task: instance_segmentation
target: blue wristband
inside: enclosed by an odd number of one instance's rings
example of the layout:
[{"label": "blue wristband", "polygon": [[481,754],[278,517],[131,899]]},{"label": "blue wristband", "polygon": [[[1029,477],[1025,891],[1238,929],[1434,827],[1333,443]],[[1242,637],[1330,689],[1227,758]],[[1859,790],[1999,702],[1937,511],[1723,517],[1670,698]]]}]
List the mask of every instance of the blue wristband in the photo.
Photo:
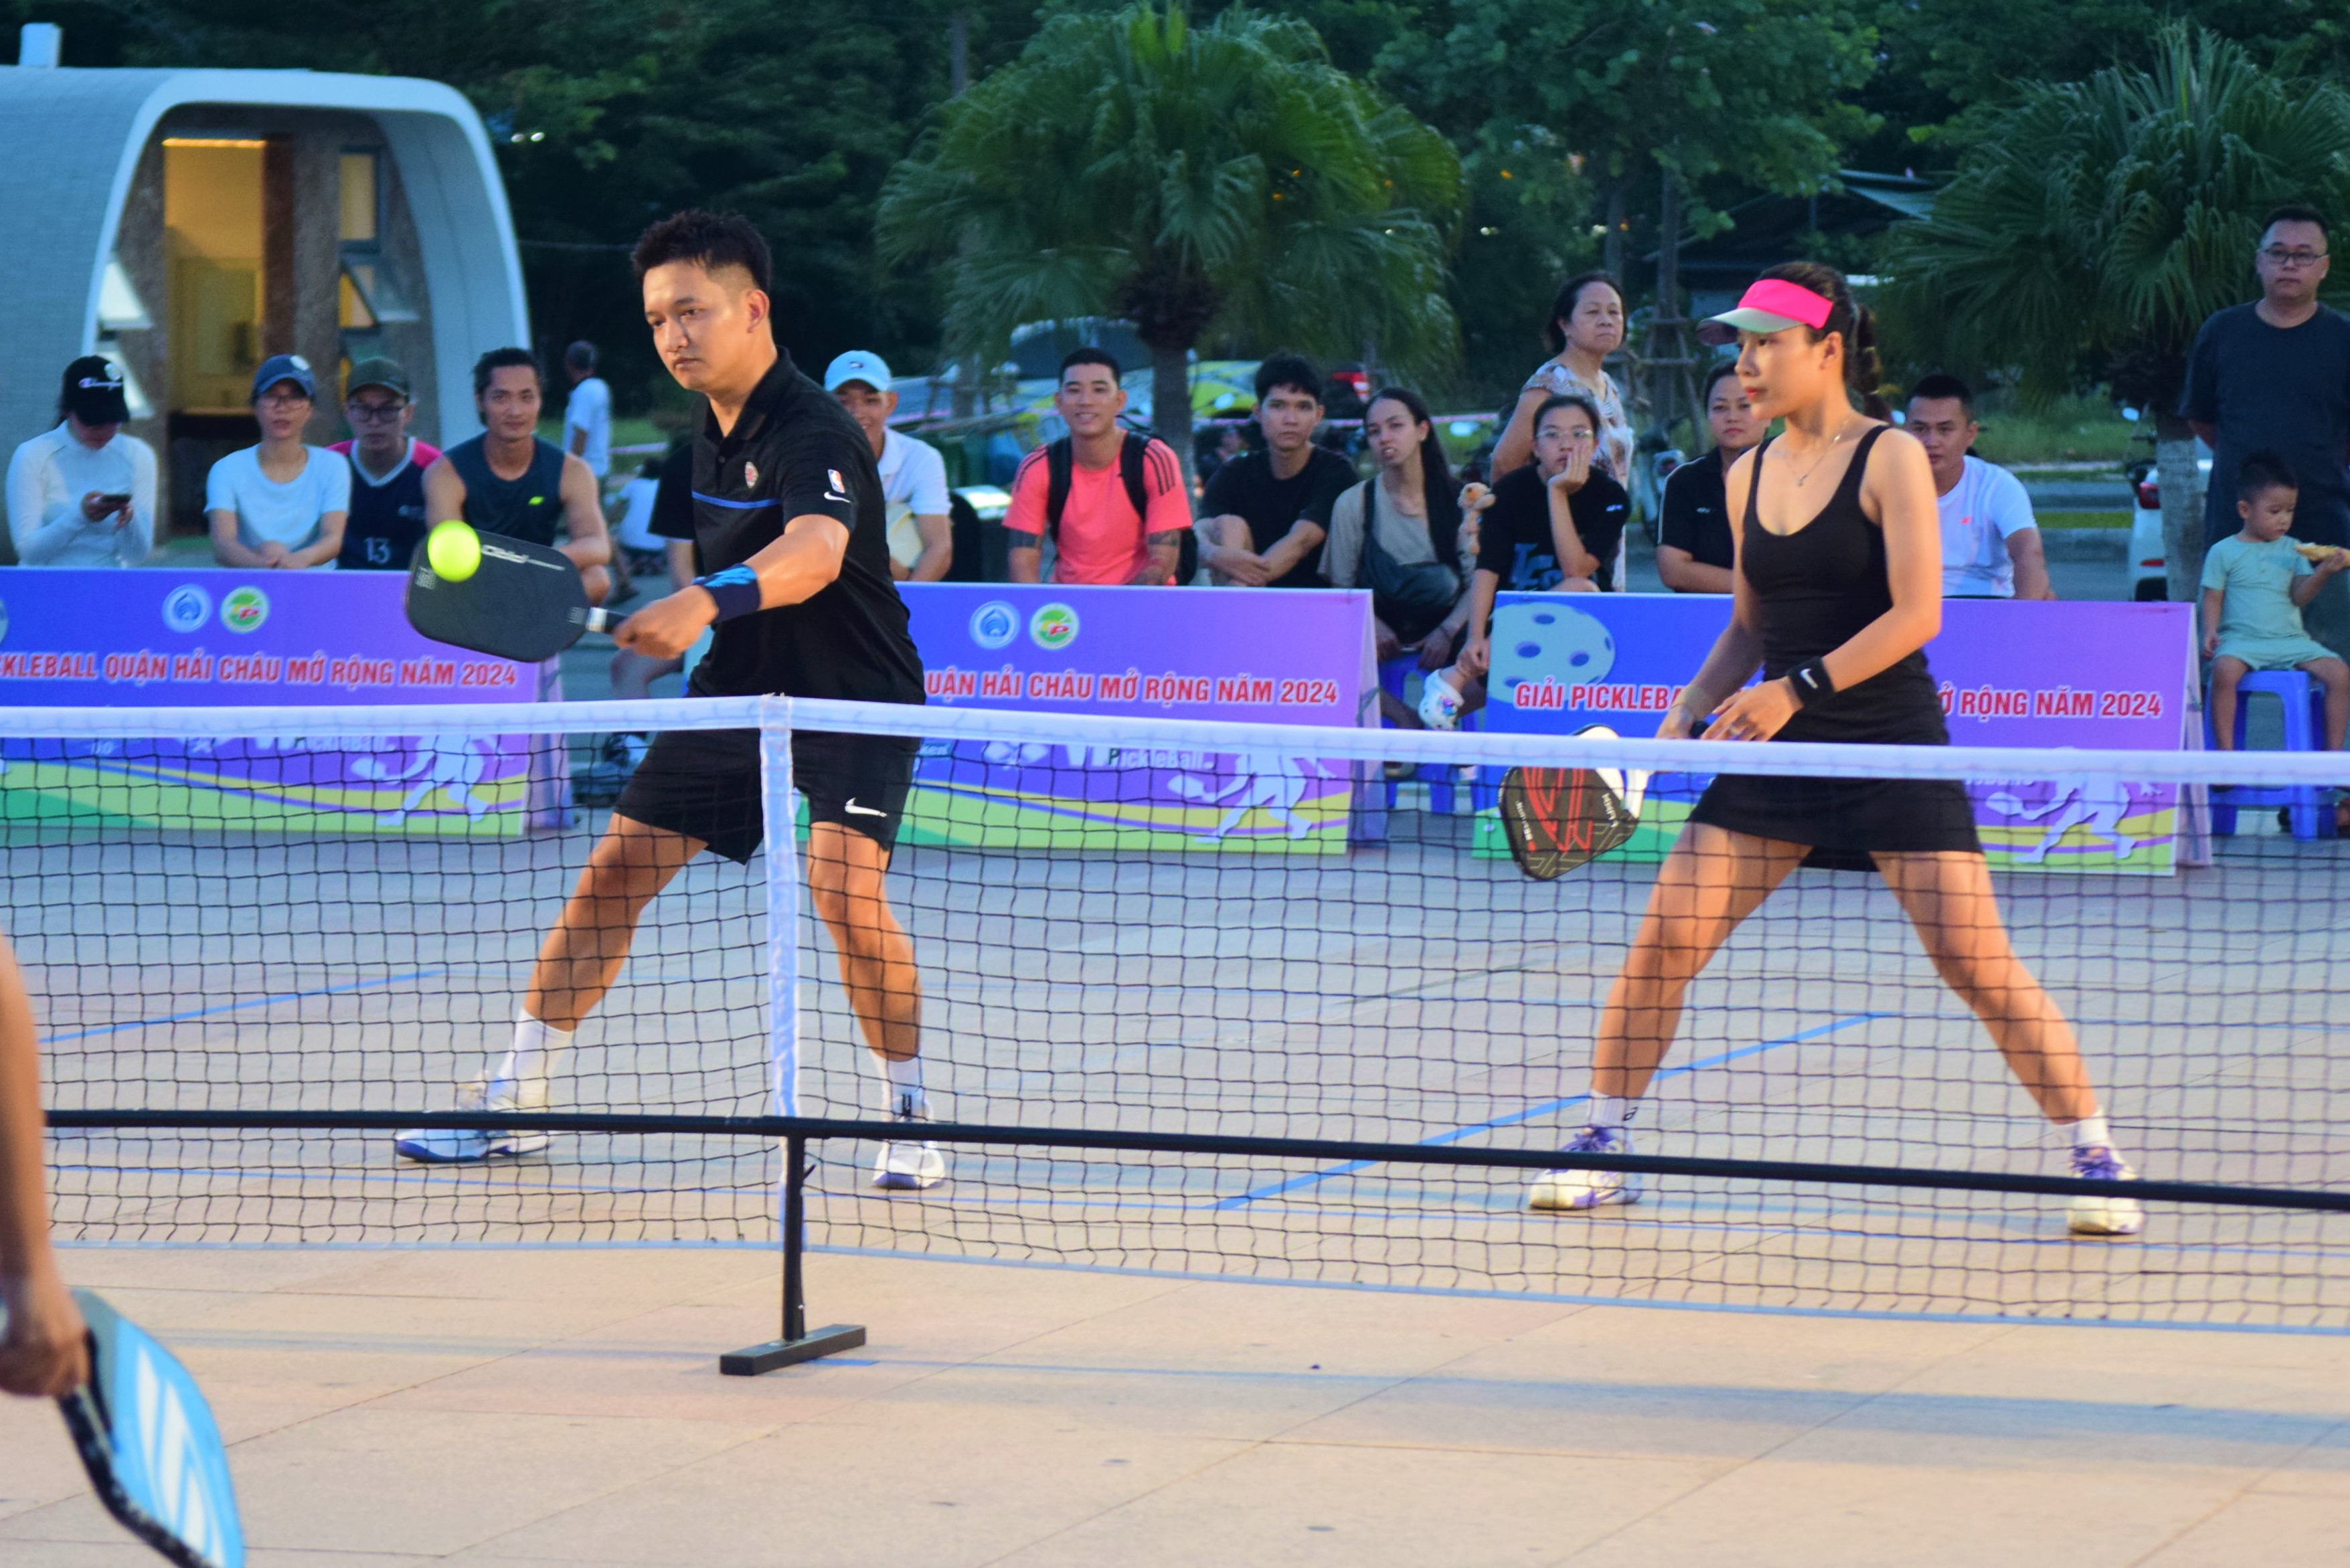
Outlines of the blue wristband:
[{"label": "blue wristband", "polygon": [[761,589],[754,573],[746,566],[737,566],[696,579],[696,584],[711,595],[717,607],[717,621],[723,622],[761,610]]}]

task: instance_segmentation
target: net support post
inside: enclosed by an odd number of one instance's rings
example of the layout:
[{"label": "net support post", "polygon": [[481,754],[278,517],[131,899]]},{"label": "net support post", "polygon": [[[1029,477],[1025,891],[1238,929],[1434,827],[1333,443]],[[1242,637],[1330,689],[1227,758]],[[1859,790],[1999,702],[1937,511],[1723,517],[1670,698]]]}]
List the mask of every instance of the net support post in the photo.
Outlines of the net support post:
[{"label": "net support post", "polygon": [[783,1247],[782,1333],[779,1338],[722,1355],[719,1366],[723,1376],[752,1376],[858,1347],[866,1344],[866,1330],[862,1325],[833,1324],[810,1332],[806,1328],[804,1270],[805,1181],[807,1169],[807,1139],[795,1134],[785,1138],[785,1173],[784,1195]]}]

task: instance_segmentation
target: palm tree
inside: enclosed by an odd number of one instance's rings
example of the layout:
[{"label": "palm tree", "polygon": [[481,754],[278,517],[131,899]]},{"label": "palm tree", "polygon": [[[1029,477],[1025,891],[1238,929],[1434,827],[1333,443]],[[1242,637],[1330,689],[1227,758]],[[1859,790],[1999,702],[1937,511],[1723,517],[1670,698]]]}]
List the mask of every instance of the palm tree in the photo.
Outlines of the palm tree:
[{"label": "palm tree", "polygon": [[2302,200],[2337,213],[2350,204],[2350,95],[2329,80],[2294,80],[2262,70],[2237,44],[2175,23],[2161,31],[2150,68],[2110,67],[2085,82],[2035,87],[1970,151],[1930,217],[1898,230],[1891,248],[1892,299],[1918,337],[1954,362],[2019,372],[2021,390],[2035,400],[2102,379],[2119,400],[2150,410],[2154,417],[2171,599],[2191,599],[2203,551],[2191,431],[2177,413],[2189,348],[2207,316],[2252,295],[2251,260],[2264,213],[2282,202]]},{"label": "palm tree", "polygon": [[1458,327],[1446,294],[1446,260],[1462,201],[1459,159],[1440,136],[1333,67],[1309,26],[1235,7],[1196,27],[1179,4],[1054,16],[1015,60],[947,105],[934,131],[887,180],[877,226],[885,259],[934,261],[945,276],[947,344],[954,353],[997,357],[1021,323],[1107,315],[1131,319],[1152,354],[1153,423],[1188,466],[1191,452],[1188,354],[1210,334],[1354,355],[1372,344],[1381,362],[1407,370],[1439,369],[1457,353]]}]

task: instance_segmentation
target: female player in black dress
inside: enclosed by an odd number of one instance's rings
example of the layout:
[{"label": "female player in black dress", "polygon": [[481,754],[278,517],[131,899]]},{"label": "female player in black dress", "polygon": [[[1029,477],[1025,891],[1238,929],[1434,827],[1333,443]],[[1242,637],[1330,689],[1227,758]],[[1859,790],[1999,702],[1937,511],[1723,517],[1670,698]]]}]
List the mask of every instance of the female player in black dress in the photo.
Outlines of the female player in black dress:
[{"label": "female player in black dress", "polygon": [[[1936,492],[1922,446],[1854,405],[1854,393],[1873,403],[1877,379],[1872,327],[1833,268],[1800,262],[1767,271],[1735,309],[1713,319],[1742,343],[1737,372],[1759,421],[1785,419],[1785,433],[1741,459],[1727,476],[1729,511],[1740,516],[1733,618],[1659,732],[1722,740],[1947,744],[1943,713],[1921,649],[1939,630],[1940,566]],[[2074,1176],[2121,1182],[2135,1175],[2117,1157],[2069,1024],[2009,945],[1965,792],[1958,783],[1721,775],[1708,788],[1659,873],[1642,924],[1605,1009],[1596,1046],[1591,1121],[1569,1147],[1575,1152],[1626,1152],[1626,1127],[1678,1031],[1686,990],[1731,932],[1801,863],[1877,869],[1903,907],[1941,977],[1975,1012],[2042,1112],[2071,1136]],[[1554,1170],[1534,1181],[1530,1208],[1576,1210],[1638,1199],[1637,1179],[1617,1172]],[[2068,1222],[2080,1234],[2134,1235],[2143,1224],[2139,1204],[2121,1194],[2073,1199]],[[1746,686],[1759,663],[1767,680]]]}]

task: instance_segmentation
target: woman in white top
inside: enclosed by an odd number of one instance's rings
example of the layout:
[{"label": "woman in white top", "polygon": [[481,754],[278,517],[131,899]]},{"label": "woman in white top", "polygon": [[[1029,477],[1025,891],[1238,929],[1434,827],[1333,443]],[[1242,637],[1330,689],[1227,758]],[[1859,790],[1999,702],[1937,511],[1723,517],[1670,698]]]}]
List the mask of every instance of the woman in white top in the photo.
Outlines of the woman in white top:
[{"label": "woman in white top", "polygon": [[1554,355],[1530,376],[1496,447],[1491,468],[1495,480],[1532,460],[1534,410],[1552,396],[1578,393],[1590,399],[1600,412],[1602,424],[1594,463],[1619,483],[1629,489],[1635,441],[1618,388],[1602,366],[1606,357],[1622,346],[1625,336],[1625,310],[1620,289],[1606,273],[1587,273],[1567,280],[1555,297],[1544,337]]},{"label": "woman in white top", "polygon": [[152,549],[158,468],[151,446],[120,431],[129,413],[120,369],[101,356],[76,359],[67,368],[59,402],[60,425],[18,446],[8,466],[6,491],[9,525],[18,557],[24,565],[68,567],[113,567],[140,566]]},{"label": "woman in white top", "polygon": [[252,403],[264,437],[259,445],[231,453],[215,463],[208,475],[206,505],[215,560],[224,566],[284,568],[332,567],[339,553],[349,505],[350,465],[338,452],[306,445],[301,439],[313,411],[316,386],[308,363],[297,355],[278,355],[267,359],[255,373]]}]

